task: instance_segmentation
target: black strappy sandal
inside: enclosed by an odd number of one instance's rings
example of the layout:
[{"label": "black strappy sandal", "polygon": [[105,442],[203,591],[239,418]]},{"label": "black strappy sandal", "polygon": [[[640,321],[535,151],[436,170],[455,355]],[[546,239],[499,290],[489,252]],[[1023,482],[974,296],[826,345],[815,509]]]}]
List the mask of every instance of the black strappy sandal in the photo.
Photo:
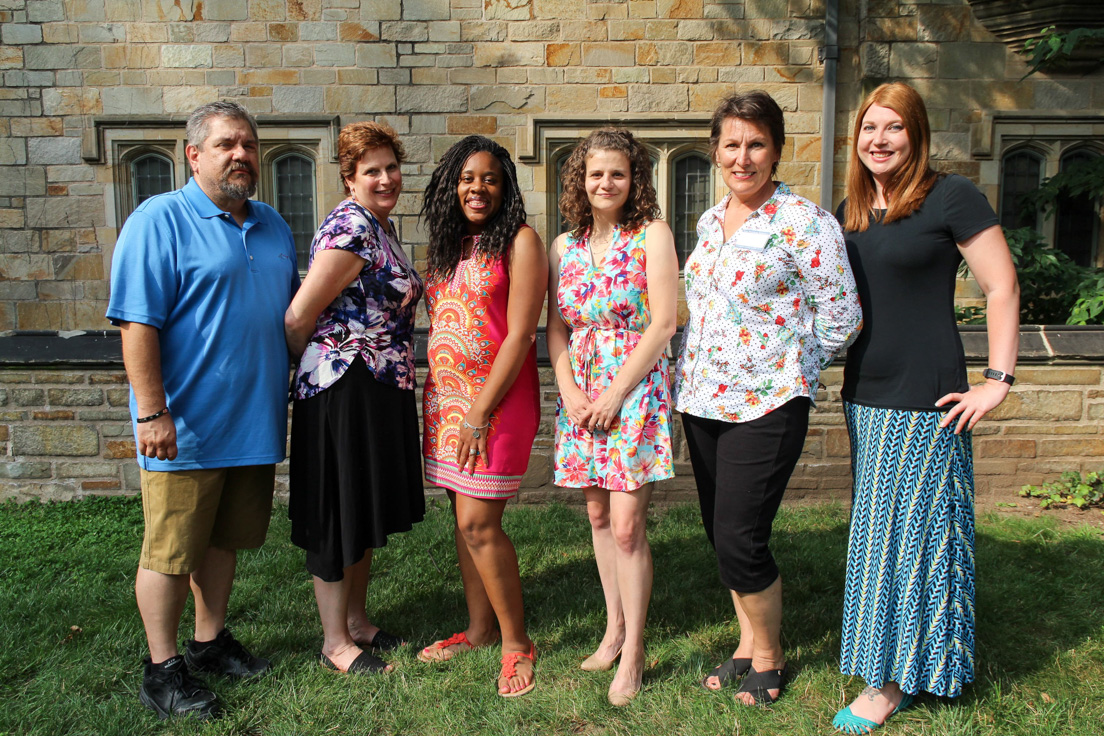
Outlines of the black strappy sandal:
[{"label": "black strappy sandal", "polygon": [[[752,661],[750,658],[728,658],[725,662],[715,668],[701,681],[702,687],[712,692],[718,691],[724,688],[727,683],[736,679],[742,676],[750,670]],[[710,687],[706,684],[709,677],[717,677],[719,681],[719,686],[716,690]]]},{"label": "black strappy sandal", "polygon": [[[736,693],[749,693],[754,697],[756,706],[761,707],[773,704],[782,694],[785,688],[788,671],[788,664],[781,669],[759,672],[753,668],[749,668],[749,673]],[[778,695],[771,697],[769,690],[778,689]]]}]

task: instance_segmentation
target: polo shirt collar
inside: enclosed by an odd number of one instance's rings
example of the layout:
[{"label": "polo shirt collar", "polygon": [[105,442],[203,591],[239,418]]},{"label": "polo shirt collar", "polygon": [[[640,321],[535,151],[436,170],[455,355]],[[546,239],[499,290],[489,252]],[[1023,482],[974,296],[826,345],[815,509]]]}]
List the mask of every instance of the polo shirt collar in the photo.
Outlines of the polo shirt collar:
[{"label": "polo shirt collar", "polygon": [[[187,182],[182,191],[187,200],[201,218],[210,219],[228,214],[217,206],[201,188],[193,176]],[[255,210],[247,200],[246,205],[247,209],[246,224],[250,224],[254,219]]]}]

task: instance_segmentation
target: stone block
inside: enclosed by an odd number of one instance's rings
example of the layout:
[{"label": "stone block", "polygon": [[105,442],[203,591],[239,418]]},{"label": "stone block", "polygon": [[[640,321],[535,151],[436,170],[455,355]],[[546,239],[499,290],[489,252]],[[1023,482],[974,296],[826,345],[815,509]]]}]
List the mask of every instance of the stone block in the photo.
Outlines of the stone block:
[{"label": "stone block", "polygon": [[399,88],[395,90],[396,100],[396,112],[466,112],[468,108],[468,90],[462,87],[429,85],[420,87]]},{"label": "stone block", "polygon": [[83,69],[93,69],[102,67],[102,56],[100,48],[96,46],[77,46],[45,45],[26,47],[23,52],[25,69],[31,70],[58,69],[62,70]]},{"label": "stone block", "polygon": [[35,479],[50,478],[52,474],[51,464],[48,462],[7,462],[0,465],[0,478],[7,479]]},{"label": "stone block", "polygon": [[689,108],[688,86],[681,84],[659,85],[630,84],[629,89],[629,110],[633,112],[686,112]]},{"label": "stone block", "polygon": [[82,163],[80,148],[82,143],[79,137],[43,137],[26,139],[27,145],[27,162],[33,164],[78,164]]},{"label": "stone block", "polygon": [[27,163],[27,145],[23,139],[13,138],[0,138],[0,165],[10,166],[11,165],[23,165]]},{"label": "stone block", "polygon": [[608,67],[630,67],[635,65],[636,53],[634,44],[626,42],[609,42],[607,43],[583,43],[582,48],[583,64],[587,66]]},{"label": "stone block", "polygon": [[598,109],[597,90],[594,86],[561,86],[545,89],[546,103],[549,109],[564,113],[593,112]]},{"label": "stone block", "polygon": [[298,41],[298,24],[292,23],[271,23],[266,25],[267,40],[273,42],[294,42]]},{"label": "stone block", "polygon": [[375,68],[396,66],[398,57],[394,43],[366,43],[356,46],[356,65],[360,67]]},{"label": "stone block", "polygon": [[498,124],[496,116],[463,115],[465,116],[448,116],[446,123],[446,132],[451,135],[467,135],[471,134],[494,135],[498,132]]},{"label": "stone block", "polygon": [[577,66],[581,63],[582,57],[580,44],[576,43],[549,43],[546,47],[546,63],[550,66]]},{"label": "stone block", "polygon": [[[532,0],[484,0],[484,18],[488,20],[519,21],[529,21],[533,19]],[[447,12],[441,19],[446,19],[449,17]],[[408,6],[408,0],[404,5],[404,11]],[[448,4],[446,0],[446,10]]]},{"label": "stone block", "polygon": [[279,86],[273,88],[272,97],[272,107],[277,112],[309,112],[314,113],[323,110],[324,92],[322,87],[295,86]]},{"label": "stone block", "polygon": [[648,68],[630,67],[620,67],[618,68],[600,70],[602,71],[609,72],[609,76],[603,78],[603,81],[621,84],[648,83],[650,76]]},{"label": "stone block", "polygon": [[48,421],[71,420],[75,419],[75,412],[68,410],[57,410],[47,411],[42,410],[38,411],[32,411],[31,416],[32,420],[44,420]]},{"label": "stone block", "polygon": [[470,91],[470,108],[472,112],[511,113],[519,111],[535,112],[543,110],[546,90],[534,87],[505,86],[496,85],[492,86],[473,86]]},{"label": "stone block", "polygon": [[[321,18],[322,12],[322,0],[296,0],[287,3],[286,16],[287,20],[308,21],[317,21]],[[367,5],[375,5],[384,4],[395,0],[383,0],[383,2],[376,2],[370,3]]]},{"label": "stone block", "polygon": [[385,21],[380,24],[380,38],[384,40],[393,41],[419,42],[428,40],[428,27],[426,23],[422,22],[396,21]]},{"label": "stone block", "polygon": [[99,452],[99,436],[94,429],[84,426],[67,426],[17,425],[11,429],[11,453],[16,456],[93,456]]},{"label": "stone block", "polygon": [[608,33],[606,25],[582,20],[567,20],[562,22],[561,29],[562,39],[566,41],[608,41]]},{"label": "stone block", "polygon": [[306,22],[299,24],[299,35],[300,41],[336,41],[338,37],[338,24],[333,22]]},{"label": "stone block", "polygon": [[1029,439],[1011,439],[985,438],[975,440],[973,446],[976,457],[983,458],[1034,458],[1036,454],[1036,441]]},{"label": "stone block", "polygon": [[313,63],[313,44],[287,44],[282,48],[283,60],[283,66],[288,67],[310,67]]},{"label": "stone block", "polygon": [[1034,82],[1034,107],[1041,110],[1054,109],[1087,109],[1091,104],[1091,96],[1092,90],[1091,83],[1077,80],[1040,80]]},{"label": "stone block", "polygon": [[206,20],[219,21],[242,21],[250,19],[247,0],[218,0],[214,2],[209,2],[202,4]]},{"label": "stone block", "polygon": [[934,76],[937,72],[938,56],[938,45],[929,43],[898,43],[892,45],[890,56],[890,74],[894,77],[909,79]]},{"label": "stone block", "polygon": [[1083,408],[1083,395],[1081,391],[1067,390],[1016,390],[1010,392],[1003,403],[988,414],[987,418],[995,420],[1009,419],[1024,420],[1046,420],[1050,421],[1073,420],[1081,420]]},{"label": "stone block", "polygon": [[678,23],[677,36],[678,40],[693,41],[712,41],[715,37],[715,31],[716,27],[714,21],[706,20],[688,20]]},{"label": "stone block", "polygon": [[636,41],[643,40],[646,35],[646,21],[638,19],[631,20],[611,20],[607,22],[609,41]]},{"label": "stone block", "polygon": [[137,454],[136,446],[134,440],[122,439],[120,440],[108,440],[104,442],[105,448],[103,457],[109,459],[131,459],[136,458]]},{"label": "stone block", "polygon": [[[718,41],[695,44],[693,48],[693,63],[698,66],[737,66],[741,64],[742,43],[732,41]],[[751,44],[753,54],[761,44]]]},{"label": "stone block", "polygon": [[9,280],[19,279],[34,280],[49,279],[53,277],[52,264],[48,256],[25,253],[8,253],[0,264],[0,279]]},{"label": "stone block", "polygon": [[12,389],[9,394],[11,403],[16,406],[25,407],[42,406],[45,402],[45,391],[41,389]]},{"label": "stone block", "polygon": [[115,87],[102,90],[102,109],[105,114],[159,114],[163,112],[162,89],[155,87]]},{"label": "stone block", "polygon": [[352,44],[330,43],[320,43],[314,45],[314,57],[316,65],[329,67],[340,66],[347,67],[356,65],[356,46]]},{"label": "stone block", "polygon": [[493,85],[496,80],[496,74],[494,69],[484,68],[453,68],[448,71],[448,81],[452,84],[475,85]]},{"label": "stone block", "polygon": [[124,24],[117,23],[109,24],[95,24],[79,26],[79,37],[81,43],[90,44],[104,44],[121,43],[126,40],[126,30]]},{"label": "stone block", "polygon": [[1038,456],[1043,457],[1054,457],[1099,458],[1104,457],[1104,440],[1098,439],[1074,439],[1038,439]]},{"label": "stone block", "polygon": [[890,47],[888,43],[875,43],[867,42],[860,45],[859,50],[860,65],[863,76],[875,79],[885,79],[889,74]]},{"label": "stone block", "polygon": [[385,86],[356,86],[350,87],[330,86],[325,89],[325,110],[332,112],[345,112],[375,115],[383,113],[392,113],[396,111],[395,87]]},{"label": "stone block", "polygon": [[954,43],[948,42],[939,45],[938,77],[946,79],[968,79],[972,80],[995,79],[1003,79],[1006,59],[1006,47],[1000,43]]},{"label": "stone block", "polygon": [[24,66],[24,60],[23,49],[19,47],[0,46],[0,69],[16,69]]},{"label": "stone block", "polygon": [[[6,230],[0,231],[0,252],[9,253],[20,253],[37,252],[41,250],[39,233],[22,229],[20,230]],[[2,175],[0,175],[0,181],[2,181]]]},{"label": "stone block", "polygon": [[102,227],[105,223],[104,202],[98,197],[71,197],[66,198],[64,206],[60,206],[56,199],[35,197],[27,199],[27,227],[51,227],[55,228],[90,227]]},{"label": "stone block", "polygon": [[212,68],[212,49],[211,45],[202,45],[170,45],[162,47],[162,66],[169,68]]},{"label": "stone block", "polygon": [[62,0],[27,0],[26,5],[26,19],[33,23],[40,23],[65,20],[65,9]]},{"label": "stone block", "polygon": [[339,24],[338,37],[340,41],[367,42],[379,40],[379,24],[375,22],[368,23],[350,22],[344,22]]},{"label": "stone block", "polygon": [[532,0],[533,8],[533,17],[545,19],[581,19],[587,17],[587,0]]},{"label": "stone block", "polygon": [[484,44],[476,45],[474,51],[474,65],[478,67],[496,67],[543,66],[545,62],[545,45],[540,43],[526,42],[506,42],[495,44]]},{"label": "stone block", "polygon": [[68,7],[68,20],[78,22],[98,22],[106,20],[105,5],[104,0],[70,0]]},{"label": "stone block", "polygon": [[9,45],[21,45],[42,43],[43,39],[42,29],[40,25],[14,23],[4,23],[0,28],[0,42]]},{"label": "stone block", "polygon": [[411,83],[415,85],[446,85],[449,81],[449,70],[432,67],[424,67],[402,70],[411,75]]},{"label": "stone block", "polygon": [[[55,82],[55,72],[51,71],[8,71],[3,74],[4,86],[9,88],[16,87],[47,87],[54,86]],[[66,72],[60,72],[61,75]]]},{"label": "stone block", "polygon": [[678,19],[695,19],[702,18],[704,14],[703,0],[656,0],[656,14],[657,18]]}]

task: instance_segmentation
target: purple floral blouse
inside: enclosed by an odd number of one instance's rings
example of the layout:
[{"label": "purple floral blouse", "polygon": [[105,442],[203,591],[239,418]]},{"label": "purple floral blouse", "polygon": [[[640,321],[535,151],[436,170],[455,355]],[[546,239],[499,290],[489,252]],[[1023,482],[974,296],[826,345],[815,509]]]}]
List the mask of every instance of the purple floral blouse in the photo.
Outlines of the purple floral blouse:
[{"label": "purple floral blouse", "polygon": [[347,198],[327,216],[314,237],[310,252],[310,265],[318,252],[338,248],[354,253],[366,261],[360,273],[319,316],[315,330],[301,358],[293,383],[293,398],[304,399],[317,394],[337,381],[357,356],[361,356],[378,381],[404,389],[415,388],[413,332],[417,305],[424,292],[423,283],[402,250],[390,221],[384,226],[365,208]]},{"label": "purple floral blouse", "polygon": [[729,422],[753,421],[797,396],[815,397],[820,370],[857,337],[862,324],[862,314],[841,230],[835,218],[812,202],[793,193],[785,184],[779,184],[772,197],[754,212],[727,242],[723,233],[724,212],[731,194],[701,216],[697,225],[698,243],[685,266],[686,299],[690,314],[686,322],[676,374],[676,408],[686,414]]}]

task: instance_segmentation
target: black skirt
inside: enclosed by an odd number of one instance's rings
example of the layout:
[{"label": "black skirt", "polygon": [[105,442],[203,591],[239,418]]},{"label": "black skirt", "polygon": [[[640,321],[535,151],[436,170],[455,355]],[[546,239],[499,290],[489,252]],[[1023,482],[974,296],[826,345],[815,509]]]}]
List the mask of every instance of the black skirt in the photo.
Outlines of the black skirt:
[{"label": "black skirt", "polygon": [[385,546],[389,534],[410,530],[414,523],[424,519],[425,507],[415,392],[378,382],[362,360],[358,357],[335,383],[314,396],[294,402],[291,438],[289,517],[292,523],[292,543],[307,551],[307,570],[328,583],[343,579],[343,569],[362,560],[367,549]]}]

